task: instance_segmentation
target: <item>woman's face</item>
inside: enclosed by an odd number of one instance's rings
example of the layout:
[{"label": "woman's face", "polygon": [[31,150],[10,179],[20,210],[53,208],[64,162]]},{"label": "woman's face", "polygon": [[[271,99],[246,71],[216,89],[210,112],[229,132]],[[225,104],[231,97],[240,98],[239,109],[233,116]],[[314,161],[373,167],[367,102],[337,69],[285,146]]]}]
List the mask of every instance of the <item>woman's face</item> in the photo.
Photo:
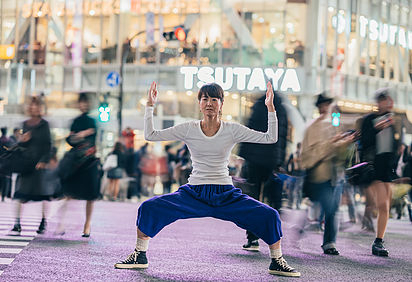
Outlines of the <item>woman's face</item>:
[{"label": "woman's face", "polygon": [[80,101],[79,104],[79,108],[82,113],[87,113],[89,110],[89,103],[85,101]]},{"label": "woman's face", "polygon": [[204,114],[202,115],[211,117],[215,116],[218,116],[221,111],[223,104],[221,100],[219,98],[211,97],[204,95],[200,99],[199,103],[200,111]]},{"label": "woman's face", "polygon": [[29,104],[28,111],[29,115],[32,117],[36,117],[40,116],[41,112],[40,106],[36,103],[32,102]]}]

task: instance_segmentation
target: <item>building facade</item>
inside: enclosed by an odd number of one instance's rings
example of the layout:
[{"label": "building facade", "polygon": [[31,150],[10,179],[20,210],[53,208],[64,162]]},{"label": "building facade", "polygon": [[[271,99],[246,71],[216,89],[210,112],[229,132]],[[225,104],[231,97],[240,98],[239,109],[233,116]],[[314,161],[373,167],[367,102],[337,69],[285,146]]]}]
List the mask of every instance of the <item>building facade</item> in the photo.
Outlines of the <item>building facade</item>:
[{"label": "building facade", "polygon": [[412,110],[412,52],[411,1],[405,0],[390,1],[336,0],[142,0],[2,0],[1,4],[0,37],[0,105],[1,123],[12,127],[23,118],[25,100],[27,96],[43,93],[46,98],[48,118],[56,128],[67,128],[67,124],[77,113],[75,107],[78,92],[95,92],[94,104],[96,115],[99,102],[107,102],[111,109],[111,119],[100,126],[116,133],[118,125],[119,95],[122,95],[122,127],[129,126],[138,130],[143,128],[142,118],[147,90],[152,81],[158,81],[160,94],[159,106],[157,110],[158,126],[167,126],[187,118],[198,118],[197,91],[203,83],[218,82],[225,90],[225,103],[223,114],[224,119],[241,121],[247,116],[255,98],[264,93],[265,81],[272,79],[275,89],[283,93],[295,127],[302,133],[304,120],[313,117],[313,95],[325,90],[337,98],[340,106],[347,110],[369,111],[373,109],[373,91],[381,87],[392,87],[396,94],[396,106],[399,111]]}]

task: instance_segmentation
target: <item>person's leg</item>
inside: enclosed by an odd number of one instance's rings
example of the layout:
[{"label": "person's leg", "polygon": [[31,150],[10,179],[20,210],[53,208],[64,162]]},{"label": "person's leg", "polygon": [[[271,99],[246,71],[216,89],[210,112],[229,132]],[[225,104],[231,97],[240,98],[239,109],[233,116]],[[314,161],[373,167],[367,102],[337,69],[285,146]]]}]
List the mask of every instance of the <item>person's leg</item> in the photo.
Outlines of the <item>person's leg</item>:
[{"label": "person's leg", "polygon": [[59,217],[60,218],[59,221],[58,226],[55,232],[56,235],[64,235],[65,233],[65,224],[66,214],[68,206],[70,199],[69,197],[65,197],[58,211]]},{"label": "person's leg", "polygon": [[21,201],[17,201],[17,202],[15,205],[15,223],[12,230],[10,231],[10,235],[20,235],[22,229],[21,228],[20,220],[22,212],[23,203]]},{"label": "person's leg", "polygon": [[386,230],[387,223],[389,216],[390,205],[391,197],[391,190],[390,183],[380,181],[376,181],[371,185],[374,190],[376,197],[376,206],[378,210],[377,229],[377,233],[376,238],[372,246],[372,254],[379,256],[388,256],[389,252],[384,246],[383,242],[383,238]]},{"label": "person's leg", "polygon": [[391,190],[390,183],[384,182],[380,182],[379,184],[374,187],[376,194],[376,205],[378,210],[377,227],[377,238],[383,239],[386,229],[389,216],[389,212],[391,200]]},{"label": "person's leg", "polygon": [[348,183],[345,183],[345,186],[344,186],[347,198],[348,204],[347,202],[348,207],[348,211],[350,220],[352,223],[356,223],[356,213],[355,204],[354,193],[355,195],[354,187]]},{"label": "person's leg", "polygon": [[320,202],[325,215],[325,224],[323,240],[322,248],[325,254],[338,255],[339,253],[336,249],[336,239],[338,228],[338,224],[336,214],[337,208],[338,210],[341,194],[341,188],[337,187],[333,187],[330,182],[326,182],[318,185],[318,187],[320,194]]},{"label": "person's leg", "polygon": [[113,196],[114,200],[116,200],[118,196],[119,191],[120,179],[113,179]]},{"label": "person's leg", "polygon": [[47,218],[49,205],[47,201],[42,201],[42,219],[37,231],[35,231],[39,234],[43,234],[46,229],[47,222],[46,220]]},{"label": "person's leg", "polygon": [[90,235],[90,229],[92,213],[93,213],[94,202],[93,200],[89,200],[87,201],[86,202],[86,218],[84,226],[83,233],[82,237],[89,237]]},{"label": "person's leg", "polygon": [[114,189],[114,179],[108,179],[108,186],[109,198],[110,200],[113,199]]},{"label": "person's leg", "polygon": [[149,239],[152,238],[166,226],[180,219],[204,217],[211,216],[211,212],[212,208],[208,205],[196,198],[196,192],[186,185],[173,193],[160,196],[156,196],[142,203],[138,210],[137,221],[137,235],[135,251],[124,260],[115,264],[116,268],[126,269],[137,268],[148,268],[146,254],[148,247]]},{"label": "person's leg", "polygon": [[300,276],[300,273],[288,265],[282,254],[280,241],[282,236],[281,223],[279,213],[274,209],[240,192],[240,191],[234,191],[230,198],[223,204],[215,208],[213,213],[213,217],[224,220],[231,221],[241,228],[249,230],[255,234],[269,245],[270,252],[270,256],[272,260],[269,269],[269,273],[272,274],[286,276]]},{"label": "person's leg", "polygon": [[365,204],[365,209],[363,218],[362,223],[362,228],[368,231],[374,232],[374,227],[372,218],[373,212],[375,209],[375,204],[374,185],[377,185],[373,183],[370,186],[364,189],[365,199],[366,199]]}]

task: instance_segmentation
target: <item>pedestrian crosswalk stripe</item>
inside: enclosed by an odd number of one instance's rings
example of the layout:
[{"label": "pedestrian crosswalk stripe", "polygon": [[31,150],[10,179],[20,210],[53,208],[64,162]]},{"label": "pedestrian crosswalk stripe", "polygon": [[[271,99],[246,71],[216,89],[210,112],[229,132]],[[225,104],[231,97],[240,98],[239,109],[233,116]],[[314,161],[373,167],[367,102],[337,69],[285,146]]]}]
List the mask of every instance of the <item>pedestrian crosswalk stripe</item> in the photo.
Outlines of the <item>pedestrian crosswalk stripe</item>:
[{"label": "pedestrian crosswalk stripe", "polygon": [[15,254],[19,254],[22,250],[23,249],[13,248],[0,248],[0,253]]},{"label": "pedestrian crosswalk stripe", "polygon": [[4,240],[21,241],[30,241],[34,239],[34,237],[24,236],[0,236],[0,240]]},{"label": "pedestrian crosswalk stripe", "polygon": [[0,271],[0,276],[3,272],[5,271]]},{"label": "pedestrian crosswalk stripe", "polygon": [[[34,221],[28,221],[24,219],[23,219],[19,222],[22,224],[34,225],[36,224],[38,225],[41,221],[41,219]],[[15,219],[11,219],[7,220],[4,219],[0,219],[0,224],[15,224]]]},{"label": "pedestrian crosswalk stripe", "polygon": [[[36,226],[30,226],[22,224],[21,225],[23,230],[34,231],[38,229],[38,228],[37,224]],[[0,223],[0,230],[9,230],[14,227],[12,226],[14,225],[1,225]]]},{"label": "pedestrian crosswalk stripe", "polygon": [[24,242],[8,241],[0,241],[0,246],[26,246],[30,243],[28,242]]},{"label": "pedestrian crosswalk stripe", "polygon": [[0,264],[11,264],[11,262],[15,259],[13,258],[0,258]]}]

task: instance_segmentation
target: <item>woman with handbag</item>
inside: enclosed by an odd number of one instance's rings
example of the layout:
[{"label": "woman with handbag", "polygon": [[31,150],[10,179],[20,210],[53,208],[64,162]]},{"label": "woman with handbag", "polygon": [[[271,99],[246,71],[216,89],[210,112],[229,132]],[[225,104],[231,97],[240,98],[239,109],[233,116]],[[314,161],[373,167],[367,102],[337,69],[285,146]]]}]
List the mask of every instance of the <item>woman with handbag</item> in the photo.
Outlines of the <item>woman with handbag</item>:
[{"label": "woman with handbag", "polygon": [[212,217],[233,222],[241,228],[250,230],[269,245],[271,261],[269,268],[269,274],[299,277],[300,273],[288,265],[282,254],[281,247],[282,230],[278,211],[242,193],[240,189],[234,187],[228,168],[230,153],[236,143],[243,142],[250,142],[268,144],[277,142],[278,126],[274,103],[272,85],[268,82],[265,103],[268,110],[268,132],[259,132],[236,123],[222,121],[221,116],[224,99],[224,90],[217,84],[213,83],[202,86],[198,94],[199,107],[203,115],[203,119],[184,123],[162,130],[155,130],[153,126],[153,108],[157,98],[156,83],[153,82],[149,91],[145,115],[144,135],[146,140],[153,141],[179,140],[186,143],[191,155],[193,169],[187,183],[173,193],[155,197],[142,203],[138,211],[137,224],[137,237],[135,250],[125,260],[115,264],[115,268],[130,269],[141,269],[149,267],[146,254],[150,237],[153,237],[166,226],[180,219],[207,217]]},{"label": "woman with handbag", "polygon": [[379,256],[388,256],[389,252],[384,246],[383,241],[389,216],[391,201],[391,182],[396,178],[395,174],[396,162],[396,154],[401,144],[401,130],[400,123],[396,121],[391,112],[393,107],[393,100],[390,95],[390,89],[384,88],[375,91],[375,97],[378,107],[378,112],[370,114],[363,118],[361,129],[361,161],[371,163],[374,170],[372,182],[367,189],[375,195],[376,206],[378,213],[376,238],[372,246],[372,254]]},{"label": "woman with handbag", "polygon": [[[62,183],[63,193],[67,198],[61,209],[61,220],[56,233],[60,234],[64,234],[64,215],[67,208],[68,200],[73,199],[86,200],[86,219],[84,225],[82,237],[90,237],[91,218],[93,210],[94,201],[100,196],[98,160],[95,156],[96,148],[96,135],[97,129],[95,120],[88,116],[90,106],[88,97],[86,93],[80,93],[78,101],[78,105],[82,114],[73,120],[70,130],[70,134],[66,140],[68,144],[72,146],[71,151],[67,152],[61,163],[66,164],[59,167],[60,172],[70,170],[71,174],[62,179]],[[63,161],[68,158],[67,162]]]},{"label": "woman with handbag", "polygon": [[44,171],[50,159],[51,143],[51,138],[49,125],[47,121],[42,118],[41,110],[42,102],[36,97],[32,97],[28,106],[29,119],[23,122],[23,134],[20,139],[18,146],[22,148],[22,152],[19,158],[20,166],[25,168],[21,172],[17,180],[17,184],[16,191],[13,198],[18,200],[16,207],[16,221],[10,235],[20,235],[22,228],[21,229],[20,219],[22,212],[22,204],[31,201],[42,201],[42,220],[36,233],[43,234],[46,228],[46,223],[48,204],[46,201],[50,201],[56,192],[44,183]]},{"label": "woman with handbag", "polygon": [[113,150],[108,157],[109,158],[105,161],[109,161],[109,159],[114,159],[113,164],[110,164],[110,167],[107,172],[107,177],[109,180],[109,194],[110,200],[116,201],[119,191],[120,178],[123,178],[124,171],[125,165],[125,161],[124,148],[122,143],[116,142]]}]

